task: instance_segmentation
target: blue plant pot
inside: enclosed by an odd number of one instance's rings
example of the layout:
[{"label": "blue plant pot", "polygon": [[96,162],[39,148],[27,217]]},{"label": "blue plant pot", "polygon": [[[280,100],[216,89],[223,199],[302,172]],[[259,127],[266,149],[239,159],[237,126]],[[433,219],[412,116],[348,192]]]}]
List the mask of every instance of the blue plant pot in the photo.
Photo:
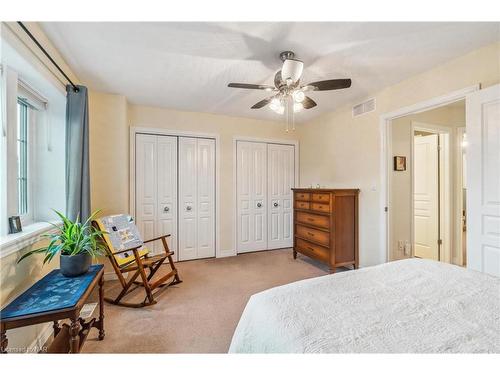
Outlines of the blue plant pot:
[{"label": "blue plant pot", "polygon": [[72,255],[74,256],[60,254],[60,269],[62,274],[67,277],[75,277],[86,273],[89,269],[91,264],[92,258],[88,253],[81,253],[83,254]]}]

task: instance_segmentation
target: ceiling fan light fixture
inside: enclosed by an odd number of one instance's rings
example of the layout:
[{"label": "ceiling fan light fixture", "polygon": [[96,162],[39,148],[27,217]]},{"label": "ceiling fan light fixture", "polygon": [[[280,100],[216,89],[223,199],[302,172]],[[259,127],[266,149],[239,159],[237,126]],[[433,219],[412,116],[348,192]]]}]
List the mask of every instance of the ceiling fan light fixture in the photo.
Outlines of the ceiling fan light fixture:
[{"label": "ceiling fan light fixture", "polygon": [[297,82],[300,78],[302,74],[303,70],[303,62],[299,60],[292,59],[288,59],[283,62],[283,66],[281,70],[282,81],[293,83]]},{"label": "ceiling fan light fixture", "polygon": [[294,108],[294,112],[299,112],[303,110],[304,108],[303,104],[300,102],[295,102],[293,108]]},{"label": "ceiling fan light fixture", "polygon": [[277,111],[277,110],[281,104],[280,105],[280,100],[276,98],[273,98],[270,103],[269,106],[273,111]]},{"label": "ceiling fan light fixture", "polygon": [[299,90],[295,90],[294,92],[293,90],[292,96],[295,102],[297,103],[301,103],[304,101],[305,97],[305,95],[303,91]]}]

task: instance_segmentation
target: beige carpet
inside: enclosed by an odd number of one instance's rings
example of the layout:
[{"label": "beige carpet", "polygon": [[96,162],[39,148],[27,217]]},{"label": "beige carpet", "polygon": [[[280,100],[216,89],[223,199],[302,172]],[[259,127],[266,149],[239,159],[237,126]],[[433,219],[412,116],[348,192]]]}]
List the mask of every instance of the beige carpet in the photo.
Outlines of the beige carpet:
[{"label": "beige carpet", "polygon": [[[157,304],[139,309],[128,308],[105,304],[105,326],[106,336],[103,341],[96,341],[97,332],[93,330],[85,344],[83,353],[224,353],[228,350],[233,333],[249,297],[253,294],[266,289],[299,280],[328,274],[327,266],[300,255],[297,260],[293,260],[291,249],[285,249],[244,254],[232,257],[181,262],[177,264],[183,283],[170,287],[159,295]],[[105,283],[105,294],[114,296],[118,291],[116,280]]]}]

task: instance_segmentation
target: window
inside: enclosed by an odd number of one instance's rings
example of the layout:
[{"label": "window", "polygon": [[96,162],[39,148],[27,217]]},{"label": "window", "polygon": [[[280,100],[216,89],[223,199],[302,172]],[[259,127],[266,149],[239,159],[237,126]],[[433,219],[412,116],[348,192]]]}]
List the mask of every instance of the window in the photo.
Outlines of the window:
[{"label": "window", "polygon": [[17,126],[17,172],[18,208],[18,216],[24,216],[28,215],[30,209],[28,195],[30,193],[28,187],[29,149],[28,124],[29,108],[26,102],[20,99],[19,98],[17,106],[18,107]]},{"label": "window", "polygon": [[[0,110],[2,116],[0,137],[2,141],[0,145],[0,217],[0,258],[19,250],[37,241],[40,234],[52,227],[47,222],[59,222],[52,209],[64,212],[65,202],[65,116],[66,99],[64,87],[55,85],[36,69],[20,54],[9,46],[2,37],[2,52],[6,51],[11,53],[3,54],[0,72],[2,83]],[[22,233],[10,233],[9,218],[19,215],[22,226]]]}]

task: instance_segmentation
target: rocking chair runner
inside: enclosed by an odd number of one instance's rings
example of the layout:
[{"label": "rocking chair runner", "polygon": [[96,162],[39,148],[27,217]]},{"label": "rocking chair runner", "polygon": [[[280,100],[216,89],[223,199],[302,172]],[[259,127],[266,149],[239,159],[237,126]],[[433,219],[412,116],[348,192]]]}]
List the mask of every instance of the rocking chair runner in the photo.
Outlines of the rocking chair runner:
[{"label": "rocking chair runner", "polygon": [[[174,285],[182,282],[173,261],[172,256],[174,252],[170,251],[166,239],[171,235],[164,235],[148,240],[129,248],[115,251],[112,241],[110,241],[109,236],[105,234],[103,239],[106,245],[108,252],[107,256],[110,261],[117,276],[122,286],[122,290],[115,299],[104,297],[107,302],[128,307],[141,307],[151,305],[157,303],[155,296],[161,291],[162,287],[167,286]],[[143,302],[137,303],[121,302],[122,298],[138,287],[144,287],[146,295]],[[143,247],[143,243],[149,243],[159,240],[163,243],[164,254],[150,256],[148,249]],[[153,277],[167,259],[171,269],[172,270],[156,280],[152,281]],[[108,230],[101,219],[94,222],[94,225],[104,231]],[[134,224],[130,223],[136,234],[138,237],[138,231]],[[125,273],[132,273],[128,278],[123,277]],[[166,281],[171,278],[174,279],[169,283]],[[136,280],[139,276],[141,281]],[[149,274],[145,273],[148,269]],[[155,289],[159,289],[155,293]],[[135,287],[131,288],[133,284]]]}]

